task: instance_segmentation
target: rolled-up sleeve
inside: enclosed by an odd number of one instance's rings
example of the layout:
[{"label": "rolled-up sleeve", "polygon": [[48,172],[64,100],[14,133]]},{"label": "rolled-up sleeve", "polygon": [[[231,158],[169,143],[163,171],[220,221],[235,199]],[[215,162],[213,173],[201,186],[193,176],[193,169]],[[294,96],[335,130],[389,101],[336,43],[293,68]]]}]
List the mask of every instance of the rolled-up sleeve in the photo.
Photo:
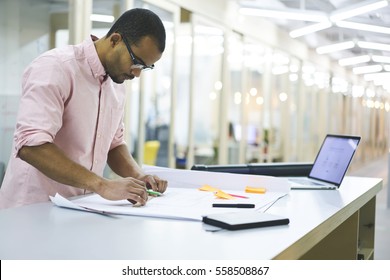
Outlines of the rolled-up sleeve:
[{"label": "rolled-up sleeve", "polygon": [[124,124],[122,120],[119,126],[117,131],[116,132],[110,147],[110,151],[111,150],[120,145],[125,144],[124,135]]},{"label": "rolled-up sleeve", "polygon": [[62,125],[62,116],[64,109],[64,105],[67,98],[66,93],[70,93],[69,84],[59,62],[54,57],[48,56],[38,61],[34,61],[26,70],[23,75],[22,82],[22,89],[23,93],[20,100],[18,117],[14,137],[15,145],[14,156],[18,157],[19,150],[24,146],[35,146],[52,142]]}]

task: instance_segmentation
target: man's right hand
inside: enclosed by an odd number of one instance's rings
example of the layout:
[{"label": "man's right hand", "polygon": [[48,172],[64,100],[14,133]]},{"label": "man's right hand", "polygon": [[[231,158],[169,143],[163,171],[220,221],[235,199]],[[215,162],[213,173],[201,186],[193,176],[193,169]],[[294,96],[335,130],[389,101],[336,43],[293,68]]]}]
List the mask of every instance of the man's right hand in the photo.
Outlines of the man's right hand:
[{"label": "man's right hand", "polygon": [[111,200],[120,200],[125,199],[129,200],[133,204],[145,205],[148,199],[147,189],[144,182],[137,179],[130,177],[126,177],[128,178],[124,178],[109,180],[108,179],[104,180],[102,185],[97,191],[97,193],[106,199]]}]

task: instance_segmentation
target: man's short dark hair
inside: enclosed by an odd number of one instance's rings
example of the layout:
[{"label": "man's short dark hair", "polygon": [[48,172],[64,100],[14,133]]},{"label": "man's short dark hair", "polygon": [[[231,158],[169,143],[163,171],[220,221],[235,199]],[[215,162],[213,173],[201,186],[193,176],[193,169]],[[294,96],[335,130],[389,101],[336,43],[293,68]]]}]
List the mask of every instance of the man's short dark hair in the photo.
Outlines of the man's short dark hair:
[{"label": "man's short dark hair", "polygon": [[153,12],[151,10],[139,8],[135,8],[127,11],[120,16],[116,21],[108,32],[106,36],[107,37],[114,33],[119,33],[123,36],[125,36],[129,43],[131,44],[137,45],[142,38],[146,36],[149,36],[154,39],[161,54],[165,50],[165,45],[166,35],[164,26],[160,18]]}]

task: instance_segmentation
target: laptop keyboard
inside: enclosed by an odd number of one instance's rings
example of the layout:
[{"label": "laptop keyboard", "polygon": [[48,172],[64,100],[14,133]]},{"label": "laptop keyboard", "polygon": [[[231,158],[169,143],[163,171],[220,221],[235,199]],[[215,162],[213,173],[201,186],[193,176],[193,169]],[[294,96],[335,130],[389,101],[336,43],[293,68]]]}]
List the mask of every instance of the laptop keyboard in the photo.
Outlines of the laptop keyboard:
[{"label": "laptop keyboard", "polygon": [[303,179],[291,179],[289,180],[303,185],[316,185],[321,186],[325,184],[314,182],[315,181],[310,181]]}]

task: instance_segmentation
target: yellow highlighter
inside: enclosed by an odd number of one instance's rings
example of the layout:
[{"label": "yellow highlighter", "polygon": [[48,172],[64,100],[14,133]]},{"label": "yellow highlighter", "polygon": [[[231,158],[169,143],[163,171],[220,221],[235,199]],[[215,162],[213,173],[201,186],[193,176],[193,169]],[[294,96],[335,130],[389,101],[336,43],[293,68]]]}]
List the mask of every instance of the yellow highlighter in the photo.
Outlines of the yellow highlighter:
[{"label": "yellow highlighter", "polygon": [[266,192],[266,188],[260,187],[252,187],[246,186],[245,191],[246,193],[250,193],[263,194]]}]

